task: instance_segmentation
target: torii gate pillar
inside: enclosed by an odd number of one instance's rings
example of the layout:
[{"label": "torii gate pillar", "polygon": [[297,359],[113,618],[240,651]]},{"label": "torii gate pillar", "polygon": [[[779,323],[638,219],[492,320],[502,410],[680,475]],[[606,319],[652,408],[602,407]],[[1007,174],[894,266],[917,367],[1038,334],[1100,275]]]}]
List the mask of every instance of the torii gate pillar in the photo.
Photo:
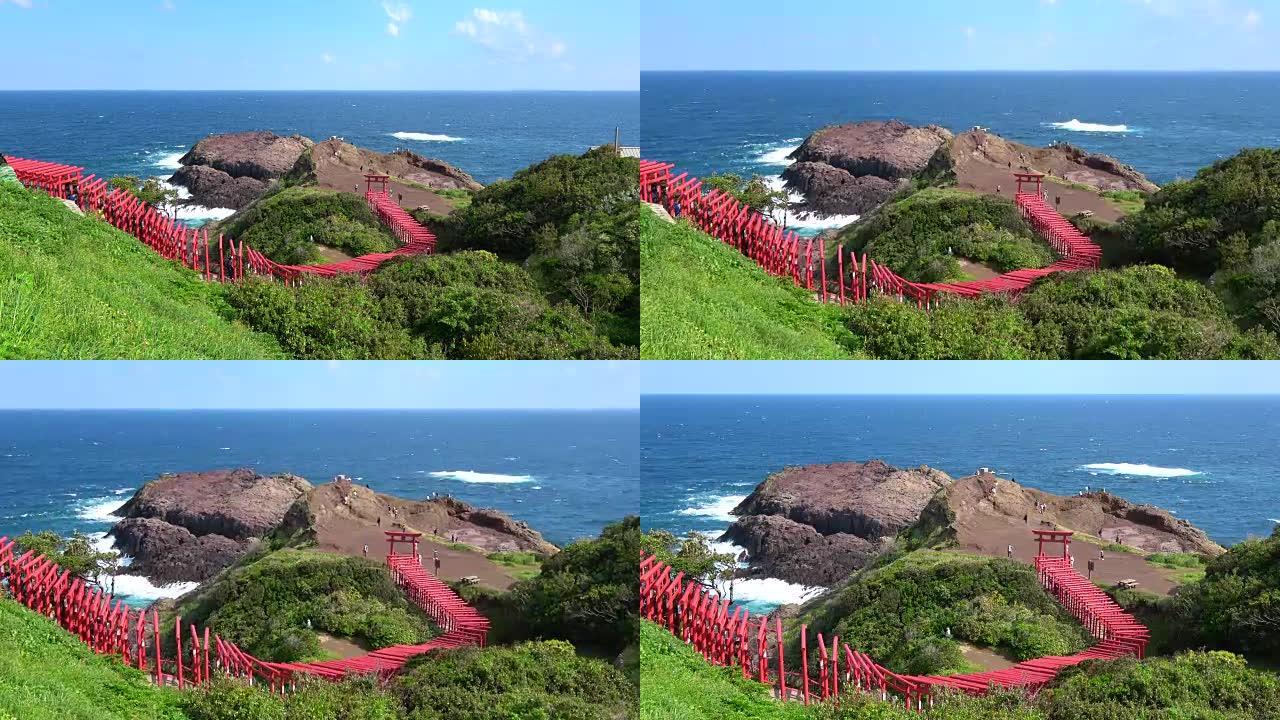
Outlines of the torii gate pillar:
[{"label": "torii gate pillar", "polygon": [[396,547],[397,543],[407,543],[411,545],[411,557],[417,558],[419,539],[422,534],[418,532],[398,531],[384,531],[389,547],[388,552],[388,556],[397,556]]},{"label": "torii gate pillar", "polygon": [[1050,545],[1059,544],[1062,546],[1062,553],[1060,557],[1065,558],[1069,557],[1069,546],[1073,531],[1063,530],[1032,530],[1038,543],[1037,557],[1046,557],[1045,550],[1046,542]]},{"label": "torii gate pillar", "polygon": [[[1021,194],[1025,192],[1034,194],[1037,196],[1043,196],[1043,189],[1044,175],[1037,173],[1015,173],[1014,175],[1017,185],[1017,193]],[[1024,192],[1024,184],[1027,188]]]},{"label": "torii gate pillar", "polygon": [[366,180],[366,188],[367,194],[371,194],[375,192],[375,185],[380,185],[378,192],[384,195],[389,194],[389,176],[384,174],[372,173],[366,173],[364,176]]}]

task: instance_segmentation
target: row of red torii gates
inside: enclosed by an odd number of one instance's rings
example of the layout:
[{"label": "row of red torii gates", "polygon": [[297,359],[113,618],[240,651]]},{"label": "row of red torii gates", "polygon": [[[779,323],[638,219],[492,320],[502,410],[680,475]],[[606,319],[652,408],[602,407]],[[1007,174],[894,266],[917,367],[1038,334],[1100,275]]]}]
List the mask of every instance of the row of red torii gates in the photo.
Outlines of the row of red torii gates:
[{"label": "row of red torii gates", "polygon": [[[983,695],[995,689],[1023,688],[1034,693],[1052,681],[1061,670],[1089,660],[1143,656],[1150,635],[1146,628],[1073,568],[1069,550],[1071,531],[1033,530],[1040,548],[1034,563],[1041,585],[1098,641],[1090,648],[1074,655],[1045,657],[1024,661],[1004,670],[943,676],[913,676],[893,672],[836,637],[827,640],[820,631],[811,641],[807,625],[801,625],[789,659],[781,617],[752,617],[750,613],[650,555],[642,554],[640,568],[640,611],[643,618],[660,625],[692,647],[713,665],[739,668],[743,677],[771,686],[781,701],[836,701],[842,692],[857,691],[887,700],[896,696],[907,708],[921,710],[931,705],[938,690]],[[1046,555],[1045,546],[1061,546],[1061,555]]]},{"label": "row of red torii gates", "polygon": [[128,191],[109,187],[107,181],[92,175],[85,176],[84,168],[17,157],[4,156],[26,188],[42,191],[56,198],[74,201],[84,212],[95,214],[113,226],[135,237],[167,259],[179,261],[211,281],[237,281],[249,273],[276,277],[288,282],[295,282],[304,277],[329,277],[346,274],[371,272],[392,259],[403,256],[435,253],[436,237],[410,216],[389,194],[389,176],[371,173],[366,175],[366,201],[373,212],[403,244],[393,251],[366,255],[338,262],[313,265],[288,265],[277,263],[243,242],[221,236],[211,240],[208,232],[188,227],[138,199]]},{"label": "row of red torii gates", "polygon": [[[337,680],[350,675],[373,674],[386,677],[400,670],[409,659],[436,650],[484,646],[490,622],[420,564],[417,547],[421,533],[388,530],[387,569],[408,600],[425,613],[444,633],[423,644],[392,646],[351,658],[309,663],[284,663],[259,660],[206,627],[201,631],[178,616],[169,628],[154,610],[135,610],[96,586],[59,567],[51,558],[28,551],[21,553],[13,540],[0,536],[0,583],[19,604],[49,618],[77,637],[96,654],[118,656],[123,663],[148,674],[155,684],[181,688],[203,685],[216,673],[267,686],[273,692],[284,692],[305,677]],[[396,552],[400,543],[410,544],[411,554]]]},{"label": "row of red torii gates", "polygon": [[687,219],[706,233],[736,248],[771,275],[787,278],[818,296],[822,302],[861,302],[868,299],[872,291],[916,302],[920,308],[930,307],[939,296],[972,297],[994,293],[1016,296],[1040,279],[1053,273],[1095,269],[1101,264],[1101,250],[1044,200],[1043,174],[1016,173],[1016,202],[1028,224],[1051,245],[1060,259],[1047,267],[1017,270],[986,280],[945,283],[918,283],[907,280],[866,255],[836,247],[834,258],[829,258],[826,239],[805,238],[776,224],[773,220],[716,187],[704,192],[702,181],[686,173],[674,174],[674,164],[642,159],[640,167],[640,194],[643,201],[661,205],[672,215]]}]

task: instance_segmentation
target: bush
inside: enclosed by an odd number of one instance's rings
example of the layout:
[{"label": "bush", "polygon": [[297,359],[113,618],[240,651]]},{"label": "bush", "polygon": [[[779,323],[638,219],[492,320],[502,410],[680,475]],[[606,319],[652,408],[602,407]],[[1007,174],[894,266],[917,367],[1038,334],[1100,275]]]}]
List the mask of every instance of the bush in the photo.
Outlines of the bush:
[{"label": "bush", "polygon": [[[1078,652],[1089,645],[1087,634],[1040,586],[1033,569],[1023,564],[999,558],[978,557],[920,549],[886,565],[857,573],[841,588],[802,607],[801,622],[808,623],[810,632],[839,637],[893,670],[910,674],[939,674],[971,670],[963,658],[956,639],[986,647],[999,648],[1019,660]],[[949,627],[954,639],[945,636]]]},{"label": "bush", "polygon": [[835,244],[844,243],[860,253],[867,253],[909,280],[920,282],[937,282],[969,279],[956,258],[964,258],[987,264],[1003,272],[1022,268],[1043,267],[1055,261],[1051,249],[1035,235],[1014,203],[1000,197],[975,194],[952,189],[927,188],[890,203],[842,233]]},{"label": "bush", "polygon": [[554,641],[523,644],[508,648],[464,649],[439,653],[411,661],[391,685],[390,691],[404,709],[405,716],[418,720],[604,720],[634,716],[637,690],[622,674],[601,661],[577,656],[570,644]]},{"label": "bush", "polygon": [[245,242],[275,261],[284,264],[313,264],[323,259],[316,244],[322,244],[355,256],[388,251],[399,246],[396,238],[371,211],[363,198],[354,194],[313,187],[279,187],[229,219],[217,230],[229,236]]},{"label": "bush", "polygon": [[1185,619],[1184,625],[1199,632],[1199,640],[1211,646],[1272,658],[1280,658],[1280,527],[1269,538],[1245,540],[1206,564],[1204,580],[1183,587],[1176,598]]},{"label": "bush", "polygon": [[410,606],[383,567],[363,559],[310,551],[283,550],[260,557],[251,556],[203,587],[179,606],[178,612],[186,622],[213,626],[220,635],[260,659],[287,662],[320,657],[319,641],[312,629],[352,639],[374,649],[400,644],[424,643],[433,633],[424,615]]}]

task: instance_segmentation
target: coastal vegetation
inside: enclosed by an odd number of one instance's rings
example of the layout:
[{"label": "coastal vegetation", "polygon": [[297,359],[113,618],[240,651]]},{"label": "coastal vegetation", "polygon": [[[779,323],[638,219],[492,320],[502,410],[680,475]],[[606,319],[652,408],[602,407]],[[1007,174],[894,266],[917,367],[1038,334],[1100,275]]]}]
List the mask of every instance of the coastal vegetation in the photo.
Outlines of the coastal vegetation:
[{"label": "coastal vegetation", "polygon": [[1274,663],[1280,656],[1280,528],[1264,539],[1248,539],[1232,547],[1224,554],[1212,560],[1205,566],[1203,579],[1181,587],[1176,599],[1174,620],[1181,627],[1190,631],[1182,636],[1182,642],[1236,651]]},{"label": "coastal vegetation", "polygon": [[928,187],[887,204],[828,241],[828,246],[844,245],[847,249],[869,255],[909,280],[920,282],[946,282],[972,279],[961,263],[961,258],[983,264],[1000,272],[1048,266],[1054,259],[1052,249],[1031,230],[1014,203],[1001,197],[977,194],[949,188]]},{"label": "coastal vegetation", "polygon": [[[227,300],[246,324],[276,337],[291,356],[304,359],[593,359],[634,357],[638,350],[639,294],[636,163],[601,150],[580,157],[558,156],[474,194],[469,205],[444,219],[424,218],[438,235],[440,255],[406,257],[387,263],[362,282],[359,278],[315,278],[289,287],[266,279],[250,279],[230,289]],[[312,188],[291,187],[279,194],[316,192]],[[291,220],[281,228],[308,227]],[[282,223],[292,215],[280,214]]]},{"label": "coastal vegetation", "polygon": [[228,288],[203,281],[196,273],[163,259],[135,239],[105,223],[71,213],[60,201],[7,184],[0,186],[0,359],[125,359],[270,359],[284,356],[276,338],[247,329],[227,302]]},{"label": "coastal vegetation", "polygon": [[997,693],[987,697],[943,696],[922,713],[902,709],[900,702],[884,702],[862,695],[845,695],[838,706],[777,702],[767,686],[742,678],[740,670],[710,666],[697,653],[658,626],[645,621],[641,629],[641,660],[645,686],[639,702],[642,720],[931,720],[1082,720],[1203,718],[1217,720],[1263,720],[1280,702],[1280,683],[1274,674],[1250,668],[1240,657],[1225,652],[1187,653],[1168,658],[1088,662],[1064,672],[1046,689],[1033,698],[1014,693]]},{"label": "coastal vegetation", "polygon": [[1089,645],[1087,633],[1041,587],[1033,568],[1011,560],[920,549],[853,575],[842,587],[802,606],[800,622],[807,623],[811,632],[838,636],[895,672],[916,675],[961,673],[980,670],[964,658],[961,642],[996,650],[1015,660],[1076,653]]},{"label": "coastal vegetation", "polygon": [[321,246],[333,249],[350,256],[356,256],[393,250],[398,244],[395,237],[371,211],[363,197],[351,193],[306,186],[287,186],[278,184],[247,208],[228,219],[225,224],[213,228],[212,236],[221,233],[244,242],[278,263],[299,265],[330,261],[322,255]]},{"label": "coastal vegetation", "polygon": [[854,335],[843,325],[840,308],[815,303],[807,292],[772,277],[734,249],[707,236],[684,222],[672,225],[646,209],[642,218],[640,267],[644,280],[641,288],[643,312],[640,319],[642,358],[651,359],[836,359],[856,356]]},{"label": "coastal vegetation", "polygon": [[771,277],[740,253],[684,223],[672,225],[647,212],[644,219],[641,263],[643,275],[642,357],[656,359],[812,359],[847,358],[914,359],[1263,359],[1280,357],[1280,343],[1275,334],[1261,327],[1240,329],[1224,302],[1201,283],[1159,266],[1143,265],[1086,273],[1063,273],[1041,280],[1015,301],[993,296],[974,300],[942,299],[928,311],[890,297],[873,297],[870,302],[843,307],[815,302],[811,294],[782,279]]},{"label": "coastal vegetation", "polygon": [[423,644],[434,634],[426,617],[409,604],[381,565],[359,558],[307,550],[285,549],[263,555],[251,554],[181,600],[174,610],[187,623],[217,628],[218,633],[258,659],[282,662],[307,661],[329,658],[321,646],[319,632],[350,640],[370,650],[402,644]]}]

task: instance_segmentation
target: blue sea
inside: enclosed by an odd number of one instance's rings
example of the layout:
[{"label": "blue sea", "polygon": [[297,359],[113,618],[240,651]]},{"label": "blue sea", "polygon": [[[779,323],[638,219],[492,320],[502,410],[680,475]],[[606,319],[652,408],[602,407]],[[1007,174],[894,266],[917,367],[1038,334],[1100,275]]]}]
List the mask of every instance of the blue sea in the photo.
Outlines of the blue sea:
[{"label": "blue sea", "polygon": [[177,160],[198,141],[209,134],[266,129],[283,135],[300,133],[318,142],[337,135],[359,146],[385,152],[403,148],[453,163],[486,185],[557,153],[582,153],[590,147],[613,142],[615,128],[620,128],[624,143],[636,144],[640,125],[638,92],[222,92],[0,91],[0,148],[4,153],[82,166],[102,177],[122,175],[169,177],[179,166]]},{"label": "blue sea", "polygon": [[[635,512],[639,501],[638,412],[352,411],[242,411],[0,411],[0,535],[16,536],[26,530],[91,533],[105,546],[111,543],[102,536],[118,518],[112,514],[145,482],[163,473],[249,466],[264,474],[290,472],[319,485],[342,473],[381,492],[418,500],[434,493],[450,494],[476,506],[494,507],[526,522],[556,545],[598,534],[605,525]],[[174,594],[183,588],[155,588],[141,578],[128,577],[117,580],[117,591],[137,602]]]},{"label": "blue sea", "polygon": [[[777,178],[790,162],[786,157],[811,132],[829,124],[866,120],[898,119],[913,125],[938,124],[957,132],[979,125],[1007,138],[1041,147],[1058,140],[1117,157],[1159,183],[1193,176],[1199,169],[1248,147],[1280,145],[1280,73],[995,73],[948,72],[912,73],[803,72],[646,72],[641,75],[642,146],[646,157],[672,162],[696,176],[726,172]],[[799,220],[792,227],[825,227],[842,223]]]},{"label": "blue sea", "polygon": [[[1197,525],[1223,546],[1271,533],[1280,521],[1280,397],[885,397],[644,396],[641,403],[642,521],[645,527],[719,535],[734,519],[728,514],[766,475],[790,465],[880,459],[900,467],[931,465],[959,478],[986,466],[1022,484],[1062,495],[1100,487],[1130,500],[1158,505]],[[774,580],[740,581],[737,596],[761,609],[803,597],[804,589]]]}]

